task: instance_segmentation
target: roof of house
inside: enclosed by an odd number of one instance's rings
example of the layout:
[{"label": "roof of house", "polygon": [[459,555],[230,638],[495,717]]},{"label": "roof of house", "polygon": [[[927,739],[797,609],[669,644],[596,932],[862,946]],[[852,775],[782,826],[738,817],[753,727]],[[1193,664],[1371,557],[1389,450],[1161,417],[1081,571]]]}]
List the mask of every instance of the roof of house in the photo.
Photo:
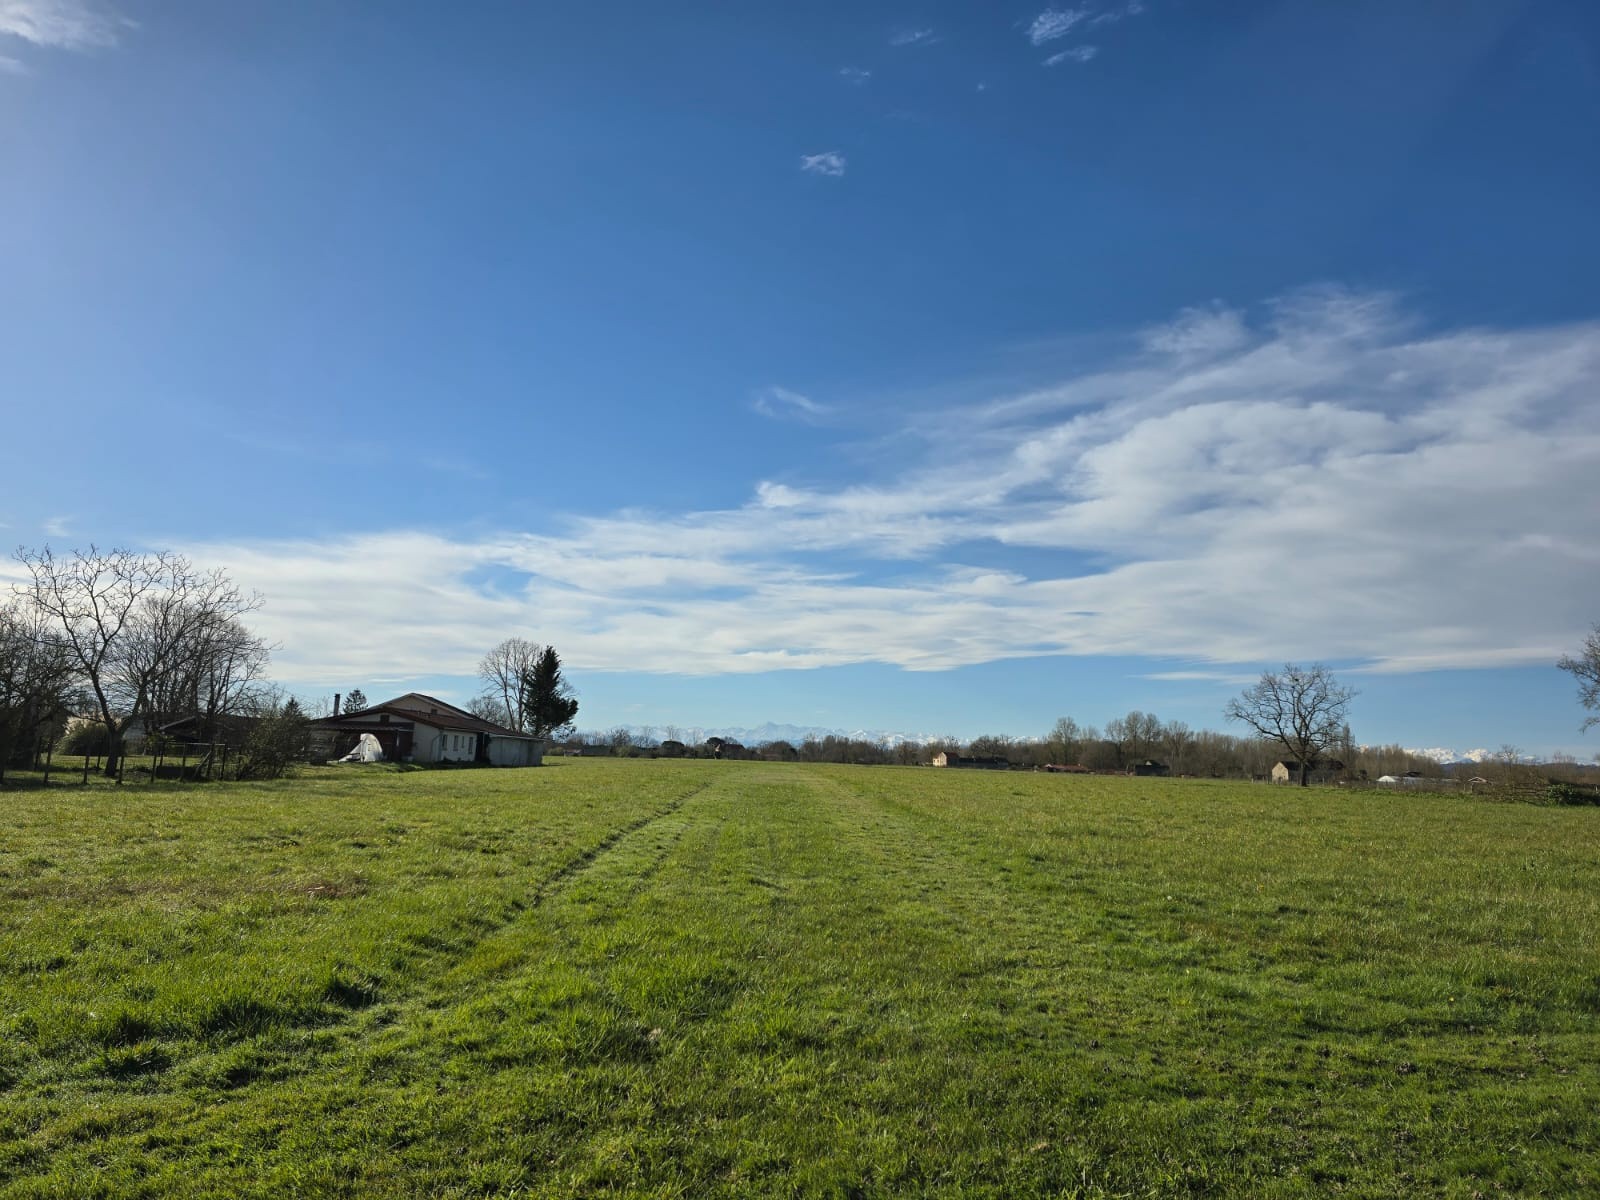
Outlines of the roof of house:
[{"label": "roof of house", "polygon": [[[365,719],[375,715],[387,715],[398,719],[449,731],[486,733],[501,737],[509,737],[533,740],[531,736],[473,715],[444,701],[419,693],[408,693],[379,704],[368,706],[353,714],[342,714],[311,721],[312,725],[321,728],[348,730],[363,730],[371,724]],[[428,709],[404,705],[398,702],[413,698],[429,703]]]},{"label": "roof of house", "polygon": [[[248,732],[261,722],[261,718],[255,716],[232,714],[218,714],[213,719],[215,730],[236,733]],[[197,714],[191,714],[159,725],[159,731],[164,734],[184,732],[192,729],[197,732],[203,718]]]}]

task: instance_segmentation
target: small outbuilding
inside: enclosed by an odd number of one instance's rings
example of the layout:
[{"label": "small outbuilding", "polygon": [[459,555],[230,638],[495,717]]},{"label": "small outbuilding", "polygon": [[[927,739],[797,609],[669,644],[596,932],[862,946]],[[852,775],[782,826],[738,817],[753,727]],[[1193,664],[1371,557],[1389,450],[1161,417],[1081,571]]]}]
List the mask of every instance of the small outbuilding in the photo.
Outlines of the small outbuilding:
[{"label": "small outbuilding", "polygon": [[[1336,760],[1314,760],[1305,764],[1307,781],[1313,783],[1325,783],[1333,781],[1345,768],[1344,762]],[[1276,763],[1270,774],[1271,782],[1282,784],[1296,784],[1300,781],[1302,764],[1295,760],[1284,760]]]}]

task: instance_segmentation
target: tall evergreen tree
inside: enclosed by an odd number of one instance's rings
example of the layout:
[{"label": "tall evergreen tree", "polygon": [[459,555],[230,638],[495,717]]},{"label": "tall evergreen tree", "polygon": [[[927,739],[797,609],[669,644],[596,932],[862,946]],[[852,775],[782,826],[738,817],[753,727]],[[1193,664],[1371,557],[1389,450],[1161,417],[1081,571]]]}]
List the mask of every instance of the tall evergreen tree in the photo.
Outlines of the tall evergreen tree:
[{"label": "tall evergreen tree", "polygon": [[572,689],[563,676],[559,657],[553,646],[545,646],[531,667],[523,674],[523,727],[536,738],[547,739],[570,727],[578,711],[579,703]]}]

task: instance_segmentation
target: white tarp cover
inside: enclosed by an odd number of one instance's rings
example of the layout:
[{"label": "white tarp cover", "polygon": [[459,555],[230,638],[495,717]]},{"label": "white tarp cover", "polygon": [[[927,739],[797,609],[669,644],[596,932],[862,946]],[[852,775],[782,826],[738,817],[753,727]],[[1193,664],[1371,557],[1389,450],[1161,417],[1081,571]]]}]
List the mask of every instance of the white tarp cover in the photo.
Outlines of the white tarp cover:
[{"label": "white tarp cover", "polygon": [[355,748],[337,761],[344,762],[379,762],[384,760],[384,754],[378,739],[372,733],[361,733],[359,741]]}]

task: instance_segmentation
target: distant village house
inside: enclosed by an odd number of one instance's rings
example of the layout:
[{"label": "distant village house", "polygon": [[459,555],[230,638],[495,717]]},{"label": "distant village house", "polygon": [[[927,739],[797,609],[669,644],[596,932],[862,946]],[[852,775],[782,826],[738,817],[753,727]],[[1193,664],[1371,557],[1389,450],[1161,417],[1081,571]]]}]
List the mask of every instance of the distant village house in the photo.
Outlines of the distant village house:
[{"label": "distant village house", "polygon": [[[1307,781],[1313,783],[1325,783],[1333,781],[1345,768],[1344,762],[1336,760],[1316,760],[1307,764]],[[1301,762],[1293,760],[1284,760],[1276,763],[1272,769],[1270,776],[1271,782],[1281,784],[1299,784],[1301,776]]]},{"label": "distant village house", "polygon": [[936,767],[975,769],[1008,770],[1012,764],[1002,756],[974,756],[966,757],[950,752],[942,752],[932,758],[932,765]]}]

